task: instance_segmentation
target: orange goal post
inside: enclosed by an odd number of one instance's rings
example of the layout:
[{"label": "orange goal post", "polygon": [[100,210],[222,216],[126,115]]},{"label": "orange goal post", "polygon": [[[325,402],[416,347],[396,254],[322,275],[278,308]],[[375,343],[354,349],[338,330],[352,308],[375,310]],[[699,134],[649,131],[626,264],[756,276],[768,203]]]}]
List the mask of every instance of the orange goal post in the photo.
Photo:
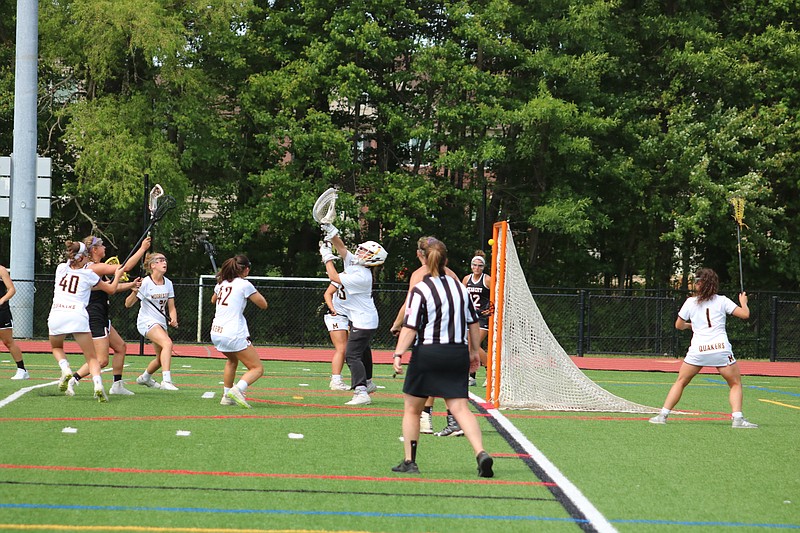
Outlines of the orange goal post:
[{"label": "orange goal post", "polygon": [[498,408],[564,411],[582,411],[648,413],[658,412],[658,409],[634,403],[613,395],[589,379],[573,362],[555,338],[544,320],[528,286],[519,261],[508,222],[497,222],[493,227],[491,300],[494,306],[494,312],[490,319],[488,341],[486,399]]}]

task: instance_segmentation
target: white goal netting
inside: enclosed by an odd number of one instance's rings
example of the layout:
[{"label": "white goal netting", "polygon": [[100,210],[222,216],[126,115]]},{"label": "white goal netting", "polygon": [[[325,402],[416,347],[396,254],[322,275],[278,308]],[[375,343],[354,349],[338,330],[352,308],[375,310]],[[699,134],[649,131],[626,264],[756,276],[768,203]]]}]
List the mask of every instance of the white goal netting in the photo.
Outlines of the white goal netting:
[{"label": "white goal netting", "polygon": [[499,388],[491,394],[501,408],[564,411],[585,411],[647,413],[658,412],[654,408],[634,403],[613,395],[593,382],[575,365],[547,326],[526,282],[508,225],[502,222],[501,230],[497,232],[495,256],[504,255],[504,257],[493,257],[496,271],[493,279],[496,310],[492,328],[490,353],[493,375],[499,367]]}]

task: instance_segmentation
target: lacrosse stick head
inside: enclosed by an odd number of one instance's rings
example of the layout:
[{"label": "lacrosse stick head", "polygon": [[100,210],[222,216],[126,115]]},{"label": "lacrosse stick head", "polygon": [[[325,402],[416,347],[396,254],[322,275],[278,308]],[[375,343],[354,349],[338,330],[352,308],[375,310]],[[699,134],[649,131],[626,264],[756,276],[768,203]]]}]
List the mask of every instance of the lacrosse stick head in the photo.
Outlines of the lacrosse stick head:
[{"label": "lacrosse stick head", "polygon": [[315,221],[320,224],[330,224],[336,219],[335,204],[338,196],[335,188],[329,188],[319,196],[315,203],[312,211],[312,215]]},{"label": "lacrosse stick head", "polygon": [[161,220],[164,216],[166,212],[176,207],[177,203],[174,197],[170,195],[163,195],[162,199],[157,202],[157,206],[151,213],[151,218],[153,222],[157,222]]},{"label": "lacrosse stick head", "polygon": [[740,227],[744,225],[743,222],[744,206],[745,202],[744,198],[739,197],[737,198],[731,198],[730,202],[733,206],[734,210],[734,213],[733,217],[737,223]]},{"label": "lacrosse stick head", "polygon": [[158,199],[164,195],[164,190],[160,184],[156,184],[151,190],[149,194],[149,201],[148,205],[151,215],[155,212],[158,206]]},{"label": "lacrosse stick head", "polygon": [[[114,256],[107,258],[105,261],[106,264],[115,265],[120,265],[120,261],[118,257],[119,256]],[[121,275],[119,282],[125,282],[129,281],[129,277],[127,273],[128,272],[126,272]]]}]

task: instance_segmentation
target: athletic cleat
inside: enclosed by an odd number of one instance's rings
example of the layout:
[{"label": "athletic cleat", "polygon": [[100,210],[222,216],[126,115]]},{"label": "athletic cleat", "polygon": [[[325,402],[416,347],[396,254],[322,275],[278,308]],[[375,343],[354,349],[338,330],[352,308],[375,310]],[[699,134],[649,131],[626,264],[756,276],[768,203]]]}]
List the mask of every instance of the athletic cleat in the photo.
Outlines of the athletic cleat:
[{"label": "athletic cleat", "polygon": [[236,402],[232,399],[225,395],[223,395],[220,401],[220,405],[227,406],[237,405],[236,404]]},{"label": "athletic cleat", "polygon": [[477,382],[476,378],[471,376],[468,381],[468,386],[472,387],[477,386]]},{"label": "athletic cleat", "polygon": [[404,460],[398,465],[392,468],[393,472],[419,474],[419,470],[417,465],[414,461]]},{"label": "athletic cleat", "polygon": [[372,380],[371,379],[366,381],[366,390],[368,394],[370,394],[376,391],[377,391],[378,386],[374,384]]},{"label": "athletic cleat", "polygon": [[72,379],[72,373],[70,372],[63,372],[59,382],[59,390],[62,392],[66,392],[70,379]]},{"label": "athletic cleat", "polygon": [[65,393],[66,396],[70,396],[71,397],[75,396],[75,387],[77,387],[78,386],[80,382],[73,377],[71,377],[68,382],[67,387]]},{"label": "athletic cleat", "polygon": [[124,387],[124,384],[122,380],[118,381],[115,381],[110,388],[108,394],[113,395],[134,395],[135,393],[131,391]]},{"label": "athletic cleat", "polygon": [[477,469],[479,477],[492,478],[494,475],[492,468],[493,464],[493,459],[486,451],[481,451],[476,458],[478,466]]},{"label": "athletic cleat", "polygon": [[351,400],[345,403],[345,405],[352,405],[350,406],[359,405],[366,405],[371,404],[371,399],[368,393],[362,392],[356,392]]},{"label": "athletic cleat", "polygon": [[245,396],[237,386],[233,386],[228,392],[226,396],[240,406],[246,408],[251,408],[250,404],[246,400]]},{"label": "athletic cleat", "polygon": [[103,388],[102,387],[94,390],[94,397],[97,401],[101,403],[105,403],[109,401],[106,394]]},{"label": "athletic cleat", "polygon": [[14,380],[25,380],[30,379],[29,373],[25,370],[20,368],[17,368],[16,373],[9,379]]},{"label": "athletic cleat", "polygon": [[432,416],[430,412],[422,411],[420,415],[420,434],[433,434],[432,421]]},{"label": "athletic cleat", "polygon": [[143,375],[140,375],[136,380],[137,384],[151,388],[159,389],[161,387],[159,383],[152,379],[152,376],[145,379]]},{"label": "athletic cleat", "polygon": [[175,391],[180,390],[170,381],[166,381],[162,380],[160,384],[160,389],[163,390],[171,391]]},{"label": "athletic cleat", "polygon": [[335,390],[341,391],[350,390],[351,387],[342,381],[340,380],[334,380],[332,379],[329,384],[330,391],[331,390]]},{"label": "athletic cleat", "polygon": [[664,415],[660,414],[658,415],[653,417],[649,419],[649,422],[653,424],[658,424],[662,425],[667,423],[667,417]]},{"label": "athletic cleat", "polygon": [[754,429],[760,427],[756,424],[748,421],[744,417],[740,418],[732,418],[732,428],[743,428]]},{"label": "athletic cleat", "polygon": [[457,421],[455,419],[453,415],[447,415],[447,424],[444,429],[434,434],[440,437],[454,437],[463,436],[464,433]]}]

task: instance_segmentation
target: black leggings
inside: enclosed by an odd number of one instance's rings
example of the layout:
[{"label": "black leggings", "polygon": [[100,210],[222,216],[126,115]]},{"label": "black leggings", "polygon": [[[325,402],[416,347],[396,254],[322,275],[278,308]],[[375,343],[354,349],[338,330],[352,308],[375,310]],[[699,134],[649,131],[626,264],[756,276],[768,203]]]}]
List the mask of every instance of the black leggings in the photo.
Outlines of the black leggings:
[{"label": "black leggings", "polygon": [[351,375],[351,386],[354,390],[357,386],[366,386],[366,381],[372,378],[373,370],[373,363],[370,343],[376,332],[376,329],[365,329],[351,328],[346,347],[345,356]]}]

